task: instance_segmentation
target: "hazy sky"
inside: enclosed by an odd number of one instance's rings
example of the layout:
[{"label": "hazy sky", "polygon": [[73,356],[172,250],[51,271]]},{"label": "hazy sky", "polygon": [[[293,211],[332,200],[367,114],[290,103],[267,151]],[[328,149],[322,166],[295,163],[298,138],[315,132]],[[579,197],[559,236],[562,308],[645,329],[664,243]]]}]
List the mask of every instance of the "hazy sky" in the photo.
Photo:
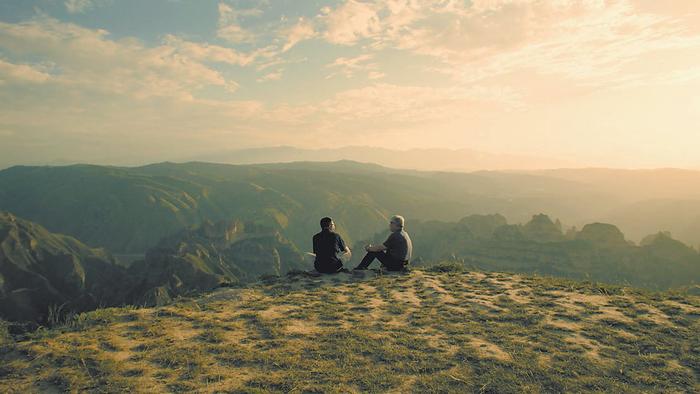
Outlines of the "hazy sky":
[{"label": "hazy sky", "polygon": [[387,1],[245,0],[4,0],[0,2],[0,165],[61,160],[126,163],[174,160],[211,151],[273,145],[309,147],[368,145],[395,148],[433,147],[462,148],[568,159],[590,165],[700,167],[700,0],[472,0],[393,0]]}]

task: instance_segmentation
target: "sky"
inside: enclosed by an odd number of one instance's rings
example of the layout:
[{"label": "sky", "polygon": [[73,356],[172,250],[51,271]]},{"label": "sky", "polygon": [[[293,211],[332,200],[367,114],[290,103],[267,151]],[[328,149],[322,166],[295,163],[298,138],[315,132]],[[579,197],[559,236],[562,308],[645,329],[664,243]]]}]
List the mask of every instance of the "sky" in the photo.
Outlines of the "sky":
[{"label": "sky", "polygon": [[254,147],[288,145],[306,148],[328,148],[353,145],[402,149],[421,148],[466,148],[496,153],[563,159],[587,166],[700,168],[700,2],[696,0],[389,0],[385,1],[359,0],[0,0],[0,165],[78,162],[133,164],[182,159],[208,153]]}]

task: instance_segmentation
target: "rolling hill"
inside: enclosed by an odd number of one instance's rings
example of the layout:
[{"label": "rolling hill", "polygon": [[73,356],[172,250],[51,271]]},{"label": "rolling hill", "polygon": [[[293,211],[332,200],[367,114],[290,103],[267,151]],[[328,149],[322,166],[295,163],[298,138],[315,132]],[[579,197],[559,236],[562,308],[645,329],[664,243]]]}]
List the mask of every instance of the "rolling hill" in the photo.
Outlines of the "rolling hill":
[{"label": "rolling hill", "polygon": [[205,220],[200,226],[187,228],[160,240],[156,246],[148,250],[144,258],[126,268],[116,263],[114,258],[106,250],[89,248],[73,237],[49,232],[41,226],[0,210],[0,318],[32,326],[36,324],[51,325],[70,315],[104,306],[127,305],[156,305],[166,303],[179,296],[209,291],[219,287],[256,281],[260,276],[277,276],[303,267],[303,256],[292,244],[273,229],[250,223],[235,221],[213,223]]},{"label": "rolling hill", "polygon": [[0,317],[11,320],[47,322],[63,311],[79,312],[99,307],[119,304],[123,301],[121,293],[132,285],[123,269],[115,264],[114,259],[104,250],[90,248],[74,238],[49,232],[41,226],[17,217],[9,213],[0,211]]},{"label": "rolling hill", "polygon": [[639,242],[645,235],[669,230],[675,238],[693,246],[700,244],[700,190],[700,172],[676,170],[552,170],[522,173],[484,171],[468,173],[428,172],[392,169],[375,165],[341,161],[332,163],[308,162],[250,165],[232,165],[205,163],[162,163],[139,167],[116,167],[81,165],[58,167],[13,167],[0,172],[0,208],[41,224],[51,231],[72,235],[91,246],[105,247],[116,254],[142,254],[164,237],[206,219],[214,221],[236,219],[257,222],[277,229],[301,250],[307,249],[320,217],[330,215],[335,218],[342,235],[351,242],[364,239],[385,227],[387,216],[399,212],[411,220],[431,220],[454,221],[471,214],[501,214],[511,222],[524,223],[535,214],[543,212],[569,226],[581,226],[594,222],[615,223],[631,240]]},{"label": "rolling hill", "polygon": [[[538,214],[525,224],[509,224],[502,215],[470,215],[456,222],[414,221],[409,229],[414,245],[414,265],[429,264],[438,261],[457,261],[466,266],[483,270],[534,273],[583,280],[591,280],[652,289],[665,289],[691,285],[700,283],[700,252],[663,233],[658,233],[647,236],[640,245],[630,242],[616,226],[604,223],[589,223],[579,230],[573,228],[563,232],[561,224],[551,220],[547,215]],[[372,243],[383,242],[387,232],[380,232],[371,239]],[[360,250],[365,241],[355,244],[355,250]],[[361,254],[355,254],[356,259],[361,258]]]},{"label": "rolling hill", "polygon": [[292,270],[304,268],[304,257],[292,244],[273,229],[238,221],[224,221],[216,223],[205,221],[199,226],[185,229],[176,234],[163,239],[146,253],[145,258],[132,264],[127,271],[136,285],[130,290],[133,296],[124,300],[132,303],[161,304],[181,295],[213,290],[219,287],[250,282],[264,276],[279,276]]},{"label": "rolling hill", "polygon": [[576,217],[592,216],[611,201],[605,194],[587,186],[555,178],[521,174],[481,173],[466,174],[448,173],[428,173],[392,170],[374,165],[340,162],[336,163],[296,163],[280,165],[241,166],[200,163],[173,164],[165,163],[133,168],[106,167],[82,165],[59,167],[15,167],[0,171],[0,208],[41,224],[50,230],[74,236],[92,246],[105,247],[115,253],[142,253],[163,237],[206,219],[216,221],[234,218],[259,222],[277,228],[299,248],[305,247],[318,226],[318,218],[330,214],[335,218],[341,233],[350,241],[367,237],[385,226],[387,216],[398,211],[412,219],[452,220],[473,213],[500,213],[512,220],[526,219],[534,213],[542,211]]},{"label": "rolling hill", "polygon": [[19,337],[0,335],[0,391],[9,393],[70,391],[246,393],[291,392],[451,392],[510,393],[533,392],[697,392],[700,388],[700,336],[700,298],[669,293],[650,293],[627,288],[500,273],[455,272],[449,267],[439,267],[432,271],[415,271],[410,274],[358,277],[344,274],[314,278],[298,274],[245,287],[220,290],[198,298],[187,299],[157,308],[102,309],[77,316],[63,326]]}]

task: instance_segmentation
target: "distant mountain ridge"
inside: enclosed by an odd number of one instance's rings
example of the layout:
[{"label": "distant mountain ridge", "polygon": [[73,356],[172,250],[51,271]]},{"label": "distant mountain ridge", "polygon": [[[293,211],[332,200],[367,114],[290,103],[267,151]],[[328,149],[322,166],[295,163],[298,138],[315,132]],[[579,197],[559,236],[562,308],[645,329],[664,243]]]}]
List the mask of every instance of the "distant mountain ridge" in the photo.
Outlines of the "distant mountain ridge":
[{"label": "distant mountain ridge", "polygon": [[[297,245],[308,245],[310,235],[317,231],[319,218],[331,214],[339,225],[339,230],[348,240],[369,235],[385,227],[387,217],[399,211],[408,217],[446,219],[460,217],[474,209],[481,211],[499,211],[509,216],[515,212],[524,216],[530,209],[512,201],[510,196],[487,195],[500,192],[502,182],[511,182],[479,174],[438,174],[397,171],[364,164],[342,162],[329,164],[317,163],[295,163],[288,165],[241,166],[204,163],[165,163],[133,168],[108,167],[81,165],[62,167],[14,167],[0,172],[0,207],[37,222],[54,231],[73,235],[91,245],[103,246],[117,253],[142,252],[164,236],[207,219],[216,221],[233,217],[265,224],[276,228]],[[518,175],[518,194],[535,193],[547,179],[538,179],[529,175]],[[577,186],[558,179],[553,187],[570,193]]]},{"label": "distant mountain ridge", "polygon": [[71,235],[92,246],[102,246],[117,254],[140,254],[166,236],[206,220],[218,221],[233,218],[260,223],[275,228],[302,250],[309,248],[309,236],[317,230],[319,217],[330,215],[335,218],[340,232],[350,242],[368,237],[386,227],[386,218],[399,212],[411,220],[432,220],[453,221],[472,214],[501,213],[511,222],[527,222],[535,213],[544,212],[568,225],[582,226],[593,222],[614,223],[630,238],[638,241],[652,232],[670,231],[675,238],[694,246],[700,245],[700,172],[676,170],[611,170],[597,169],[512,172],[484,171],[469,173],[432,172],[386,168],[375,164],[340,161],[331,163],[305,162],[250,165],[236,165],[205,163],[161,163],[138,167],[112,167],[85,165],[58,167],[15,167],[0,171],[0,208],[41,224],[52,231]]},{"label": "distant mountain ridge", "polygon": [[251,148],[209,154],[192,157],[191,160],[235,164],[281,163],[303,161],[326,162],[348,160],[366,163],[374,163],[388,167],[405,169],[451,171],[502,170],[516,170],[571,167],[576,167],[577,163],[570,160],[543,158],[525,155],[490,153],[472,149],[415,148],[403,150],[364,146],[349,146],[333,148],[308,149],[289,146],[279,146],[275,147]]}]

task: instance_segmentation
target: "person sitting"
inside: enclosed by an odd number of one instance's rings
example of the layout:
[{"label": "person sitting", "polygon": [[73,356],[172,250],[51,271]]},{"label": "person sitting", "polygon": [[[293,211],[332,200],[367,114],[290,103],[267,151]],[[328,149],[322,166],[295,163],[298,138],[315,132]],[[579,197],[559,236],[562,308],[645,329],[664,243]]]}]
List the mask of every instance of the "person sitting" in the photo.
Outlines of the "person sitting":
[{"label": "person sitting", "polygon": [[379,260],[382,266],[389,271],[403,271],[407,267],[412,255],[412,242],[408,234],[404,229],[405,220],[402,216],[396,215],[391,218],[390,223],[390,229],[391,233],[385,242],[380,245],[367,245],[365,249],[367,253],[361,262],[354,270],[366,270],[375,259]]},{"label": "person sitting", "polygon": [[313,236],[313,253],[315,254],[314,265],[317,272],[324,273],[337,273],[343,269],[343,264],[339,255],[350,253],[350,249],[346,246],[345,242],[341,236],[335,232],[335,224],[331,217],[325,217],[321,219],[320,224],[322,231]]}]

